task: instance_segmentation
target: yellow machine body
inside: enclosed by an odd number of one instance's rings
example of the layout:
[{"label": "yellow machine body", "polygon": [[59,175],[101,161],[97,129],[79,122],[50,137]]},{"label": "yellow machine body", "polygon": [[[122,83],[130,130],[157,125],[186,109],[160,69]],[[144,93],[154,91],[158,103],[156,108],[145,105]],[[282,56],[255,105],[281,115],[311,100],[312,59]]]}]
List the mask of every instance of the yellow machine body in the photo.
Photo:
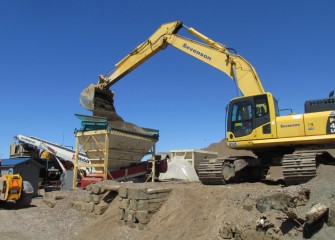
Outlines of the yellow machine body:
[{"label": "yellow machine body", "polygon": [[23,182],[22,177],[18,174],[10,174],[6,175],[2,175],[0,178],[0,200],[3,201],[9,201],[14,200],[16,201],[20,199],[22,191],[23,191]]},{"label": "yellow machine body", "polygon": [[[230,122],[228,128],[231,130],[227,132],[228,146],[235,149],[244,149],[253,150],[258,148],[273,147],[295,146],[312,145],[335,143],[335,111],[325,111],[301,114],[291,114],[284,116],[278,116],[278,111],[276,110],[275,103],[271,94],[266,94],[268,102],[267,104],[262,103],[257,106],[257,105],[251,103],[251,111],[247,112],[250,116],[244,119],[242,116],[240,120]],[[257,126],[257,115],[256,110],[258,106],[262,106],[265,110],[265,116],[268,120],[263,124]],[[242,126],[246,123],[250,123],[250,130],[246,131],[241,137],[235,129]],[[256,96],[250,96],[233,99],[232,102],[236,101],[240,103],[244,99],[251,99]],[[230,116],[234,117],[233,112]]]},{"label": "yellow machine body", "polygon": [[[115,111],[113,93],[109,88],[153,56],[170,45],[187,54],[223,72],[235,82],[242,96],[231,100],[229,106],[227,121],[227,144],[229,148],[251,150],[257,158],[251,158],[247,156],[229,157],[213,161],[205,160],[199,171],[199,177],[202,182],[217,184],[248,179],[252,175],[257,177],[251,180],[270,175],[269,167],[281,165],[283,168],[284,182],[297,183],[310,179],[316,175],[317,160],[323,157],[328,161],[331,154],[331,161],[335,162],[335,98],[305,101],[305,113],[280,116],[277,102],[271,93],[265,91],[254,67],[233,49],[211,39],[194,29],[186,27],[180,20],[161,25],[148,39],[139,45],[131,52],[114,66],[114,68],[105,75],[100,75],[97,85],[92,84],[81,92],[80,101],[83,107],[96,113],[104,113],[108,117],[108,112]],[[185,28],[200,41],[184,37],[177,34],[181,28]]]}]

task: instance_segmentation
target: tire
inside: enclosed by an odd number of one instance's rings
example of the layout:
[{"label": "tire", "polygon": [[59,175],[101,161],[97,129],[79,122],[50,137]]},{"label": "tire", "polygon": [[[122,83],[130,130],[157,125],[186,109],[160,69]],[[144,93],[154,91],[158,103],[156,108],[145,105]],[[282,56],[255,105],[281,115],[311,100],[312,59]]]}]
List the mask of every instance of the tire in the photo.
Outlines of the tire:
[{"label": "tire", "polygon": [[34,195],[26,193],[25,191],[22,191],[21,195],[19,200],[16,201],[16,206],[21,208],[25,208],[30,206],[32,201],[32,196]]}]

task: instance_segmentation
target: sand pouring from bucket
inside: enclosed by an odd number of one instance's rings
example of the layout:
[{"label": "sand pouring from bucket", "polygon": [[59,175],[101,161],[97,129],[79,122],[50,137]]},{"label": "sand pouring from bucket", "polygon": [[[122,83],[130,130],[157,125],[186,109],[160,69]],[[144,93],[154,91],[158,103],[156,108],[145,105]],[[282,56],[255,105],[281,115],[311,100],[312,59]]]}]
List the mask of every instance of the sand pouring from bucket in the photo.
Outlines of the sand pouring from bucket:
[{"label": "sand pouring from bucket", "polygon": [[80,102],[83,107],[91,111],[95,112],[98,110],[112,111],[115,112],[114,103],[114,92],[108,89],[102,89],[95,86],[97,85],[90,84],[88,88],[84,89],[81,93],[80,98]]}]

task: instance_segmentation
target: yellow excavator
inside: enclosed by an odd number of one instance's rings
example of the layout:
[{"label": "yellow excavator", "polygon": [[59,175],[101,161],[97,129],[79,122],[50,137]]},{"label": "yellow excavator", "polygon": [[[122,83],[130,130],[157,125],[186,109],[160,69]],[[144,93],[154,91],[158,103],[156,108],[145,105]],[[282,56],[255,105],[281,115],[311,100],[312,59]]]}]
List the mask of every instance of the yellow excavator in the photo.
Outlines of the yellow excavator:
[{"label": "yellow excavator", "polygon": [[[229,48],[222,44],[214,41],[192,28],[185,27],[181,21],[164,24],[145,41],[137,47],[123,59],[109,72],[105,75],[100,75],[98,83],[90,86],[82,91],[80,98],[81,105],[87,109],[93,111],[93,115],[105,116],[112,120],[118,120],[113,103],[114,94],[109,88],[126,75],[157,53],[170,45],[222,71],[235,81],[243,96],[232,99],[229,104],[227,122],[227,144],[229,148],[249,150],[253,152],[256,157],[244,156],[227,157],[220,159],[205,159],[198,168],[199,177],[202,182],[208,184],[221,184],[242,181],[251,181],[263,179],[271,173],[270,166],[282,166],[283,178],[287,184],[295,184],[308,181],[316,175],[316,168],[319,163],[335,163],[335,99],[331,97],[324,99],[310,100],[305,102],[305,113],[280,116],[279,112],[278,103],[271,93],[265,92],[258,76],[253,66],[233,49]],[[201,42],[181,36],[177,34],[181,28],[185,28],[193,35],[202,41]]]}]

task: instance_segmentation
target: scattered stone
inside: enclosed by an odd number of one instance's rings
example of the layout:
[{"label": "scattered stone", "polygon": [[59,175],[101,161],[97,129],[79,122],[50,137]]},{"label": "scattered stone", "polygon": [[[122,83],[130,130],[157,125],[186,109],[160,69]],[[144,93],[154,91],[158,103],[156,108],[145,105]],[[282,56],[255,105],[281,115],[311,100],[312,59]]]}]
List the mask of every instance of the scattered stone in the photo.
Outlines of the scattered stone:
[{"label": "scattered stone", "polygon": [[94,206],[94,214],[97,215],[102,215],[107,209],[109,205],[107,203],[103,202],[99,203],[99,204]]},{"label": "scattered stone", "polygon": [[44,199],[43,201],[48,207],[52,208],[56,205],[56,201],[52,199]]},{"label": "scattered stone", "polygon": [[87,194],[84,194],[83,199],[83,201],[87,203],[91,202],[92,198],[91,200],[91,195],[89,193],[85,193]]},{"label": "scattered stone", "polygon": [[65,198],[65,194],[63,193],[58,193],[54,195],[54,199],[56,200],[60,200]]},{"label": "scattered stone", "polygon": [[120,197],[125,198],[127,198],[128,190],[129,189],[123,186],[122,185],[119,189],[118,193]]},{"label": "scattered stone", "polygon": [[282,211],[282,212],[286,214],[289,219],[293,220],[300,225],[304,225],[302,224],[306,221],[300,217],[299,217],[294,208],[284,208],[280,210]]},{"label": "scattered stone", "polygon": [[120,220],[124,220],[125,214],[125,210],[121,208],[120,208],[118,212],[119,221]]},{"label": "scattered stone", "polygon": [[148,199],[148,195],[146,191],[146,189],[140,189],[128,188],[128,197],[129,199],[142,200]]},{"label": "scattered stone", "polygon": [[101,195],[92,194],[91,196],[92,200],[95,204],[99,204],[100,203],[102,198],[104,197]]},{"label": "scattered stone", "polygon": [[102,185],[101,187],[101,191],[104,192],[118,192],[120,188],[120,185]]},{"label": "scattered stone", "polygon": [[147,224],[150,220],[150,214],[146,211],[136,211],[135,215],[136,219],[140,222],[139,223],[143,224]]},{"label": "scattered stone", "polygon": [[87,202],[85,206],[87,207],[85,209],[87,213],[92,213],[94,210],[94,205],[96,205],[92,202],[88,203]]},{"label": "scattered stone", "polygon": [[291,202],[292,196],[288,195],[290,194],[281,193],[277,193],[272,195],[263,197],[257,200],[256,206],[257,210],[261,213],[263,213],[272,209],[279,210],[288,206],[292,206]]},{"label": "scattered stone", "polygon": [[92,184],[91,184],[87,186],[86,185],[86,190],[89,191],[91,191],[94,184],[93,182]]},{"label": "scattered stone", "polygon": [[122,201],[120,203],[120,208],[125,209],[127,209],[130,203],[130,200],[128,199],[122,199]]},{"label": "scattered stone", "polygon": [[322,204],[318,203],[314,205],[311,210],[307,212],[305,218],[307,223],[310,224],[317,221],[318,220],[328,213],[329,209],[329,208]]},{"label": "scattered stone", "polygon": [[93,185],[91,190],[93,194],[98,195],[104,193],[102,192],[101,191],[101,186],[97,184],[95,184]]},{"label": "scattered stone", "polygon": [[274,227],[274,224],[269,221],[266,216],[261,216],[256,222],[256,230],[261,230],[266,231],[270,228]]},{"label": "scattered stone", "polygon": [[136,210],[134,211],[138,210],[138,201],[133,199],[130,199],[130,201],[129,208],[132,210]]},{"label": "scattered stone", "polygon": [[219,231],[219,236],[223,239],[231,239],[233,238],[233,234],[231,228],[228,226],[224,226],[220,228]]}]

